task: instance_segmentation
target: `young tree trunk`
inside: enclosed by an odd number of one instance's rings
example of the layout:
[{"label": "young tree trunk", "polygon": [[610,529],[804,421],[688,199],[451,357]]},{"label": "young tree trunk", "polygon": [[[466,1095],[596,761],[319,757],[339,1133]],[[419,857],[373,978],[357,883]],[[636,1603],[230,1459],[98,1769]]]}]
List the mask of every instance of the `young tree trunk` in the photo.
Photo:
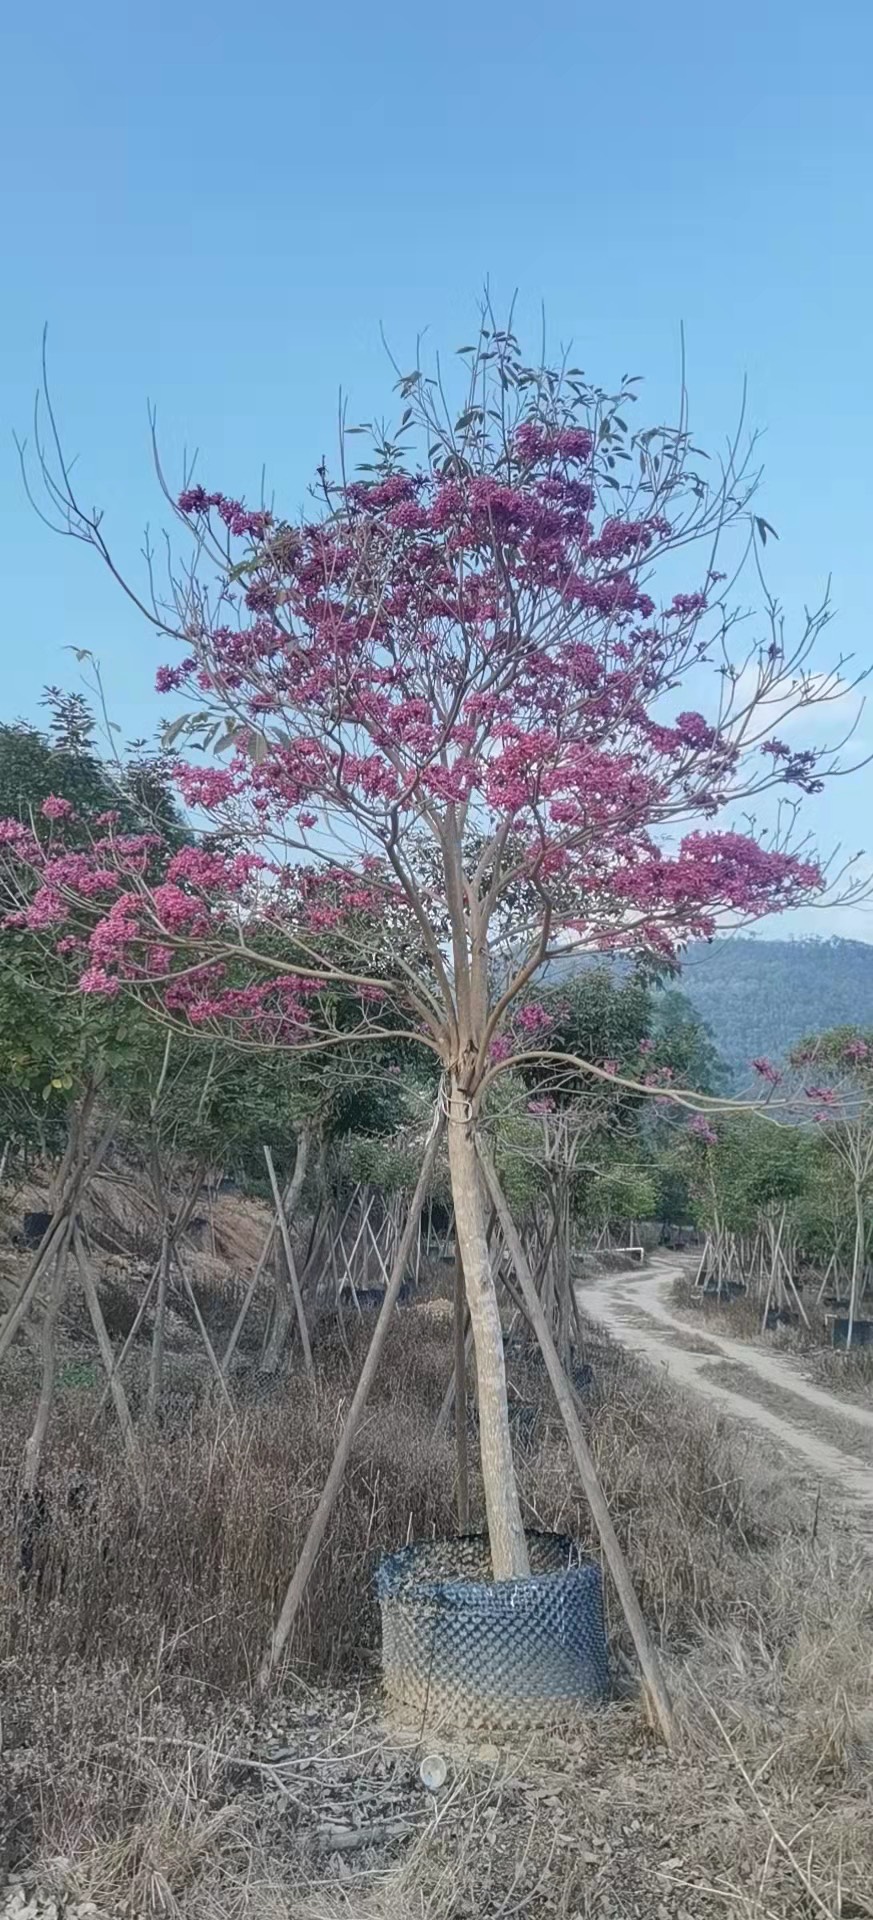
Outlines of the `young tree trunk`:
[{"label": "young tree trunk", "polygon": [[42,1321],[41,1336],[42,1369],[40,1391],[33,1428],[25,1446],[22,1488],[25,1498],[32,1498],[37,1486],[53,1400],[57,1354],[57,1324],[65,1290],[69,1239],[68,1234],[57,1254]]},{"label": "young tree trunk", "polygon": [[450,1092],[448,1150],[457,1243],[463,1265],[476,1357],[481,1460],[492,1565],[495,1580],[529,1577],[530,1571],[511,1450],[502,1328],[488,1249],[478,1163],[466,1094],[453,1079]]}]

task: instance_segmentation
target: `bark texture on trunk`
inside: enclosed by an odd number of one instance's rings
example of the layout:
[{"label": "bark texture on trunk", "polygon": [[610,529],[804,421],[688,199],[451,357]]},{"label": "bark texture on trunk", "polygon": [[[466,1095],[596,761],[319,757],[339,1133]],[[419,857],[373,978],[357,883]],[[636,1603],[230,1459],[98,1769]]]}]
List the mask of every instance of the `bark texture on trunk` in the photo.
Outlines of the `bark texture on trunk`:
[{"label": "bark texture on trunk", "polygon": [[493,1575],[495,1579],[528,1578],[530,1569],[514,1471],[509,1426],[503,1340],[497,1297],[488,1249],[478,1163],[466,1094],[452,1081],[449,1104],[448,1151],[457,1240],[464,1271],[476,1359],[481,1459]]}]

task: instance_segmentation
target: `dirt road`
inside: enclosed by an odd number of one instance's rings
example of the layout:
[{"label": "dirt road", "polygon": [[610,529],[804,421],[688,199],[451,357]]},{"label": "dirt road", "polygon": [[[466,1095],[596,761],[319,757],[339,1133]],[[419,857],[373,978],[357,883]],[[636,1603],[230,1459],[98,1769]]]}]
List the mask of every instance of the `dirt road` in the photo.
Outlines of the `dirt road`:
[{"label": "dirt road", "polygon": [[692,1323],[673,1308],[670,1290],[681,1269],[660,1256],[644,1271],[602,1273],[578,1295],[583,1312],[604,1326],[625,1348],[663,1370],[679,1386],[701,1396],[748,1428],[758,1428],[780,1451],[787,1463],[820,1485],[830,1483],[873,1540],[873,1412],[847,1402],[810,1382],[784,1358]]}]

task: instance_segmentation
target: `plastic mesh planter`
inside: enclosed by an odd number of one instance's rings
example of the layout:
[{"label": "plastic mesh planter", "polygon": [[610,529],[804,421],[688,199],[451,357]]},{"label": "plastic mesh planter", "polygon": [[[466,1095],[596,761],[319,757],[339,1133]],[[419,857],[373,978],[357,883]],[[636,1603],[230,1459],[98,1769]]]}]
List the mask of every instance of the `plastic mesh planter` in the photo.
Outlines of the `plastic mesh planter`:
[{"label": "plastic mesh planter", "polygon": [[382,1619],[382,1661],[386,1691],[392,1700],[413,1712],[422,1724],[505,1727],[538,1725],[603,1698],[609,1686],[600,1568],[581,1558],[571,1541],[559,1535],[529,1534],[530,1579],[493,1582],[486,1538],[473,1536],[409,1547],[382,1560],[375,1578]]}]

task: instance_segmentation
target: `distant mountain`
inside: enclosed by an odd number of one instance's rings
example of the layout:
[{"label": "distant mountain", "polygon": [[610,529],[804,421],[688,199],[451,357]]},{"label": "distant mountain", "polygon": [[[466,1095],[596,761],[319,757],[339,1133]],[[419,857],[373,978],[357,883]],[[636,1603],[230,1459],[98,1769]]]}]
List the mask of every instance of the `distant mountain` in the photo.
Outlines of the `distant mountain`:
[{"label": "distant mountain", "polygon": [[679,986],[707,1026],[735,1081],[747,1078],[750,1060],[760,1055],[779,1060],[804,1035],[839,1025],[873,1026],[873,944],[845,939],[766,940],[746,937],[693,944],[684,958]]}]

